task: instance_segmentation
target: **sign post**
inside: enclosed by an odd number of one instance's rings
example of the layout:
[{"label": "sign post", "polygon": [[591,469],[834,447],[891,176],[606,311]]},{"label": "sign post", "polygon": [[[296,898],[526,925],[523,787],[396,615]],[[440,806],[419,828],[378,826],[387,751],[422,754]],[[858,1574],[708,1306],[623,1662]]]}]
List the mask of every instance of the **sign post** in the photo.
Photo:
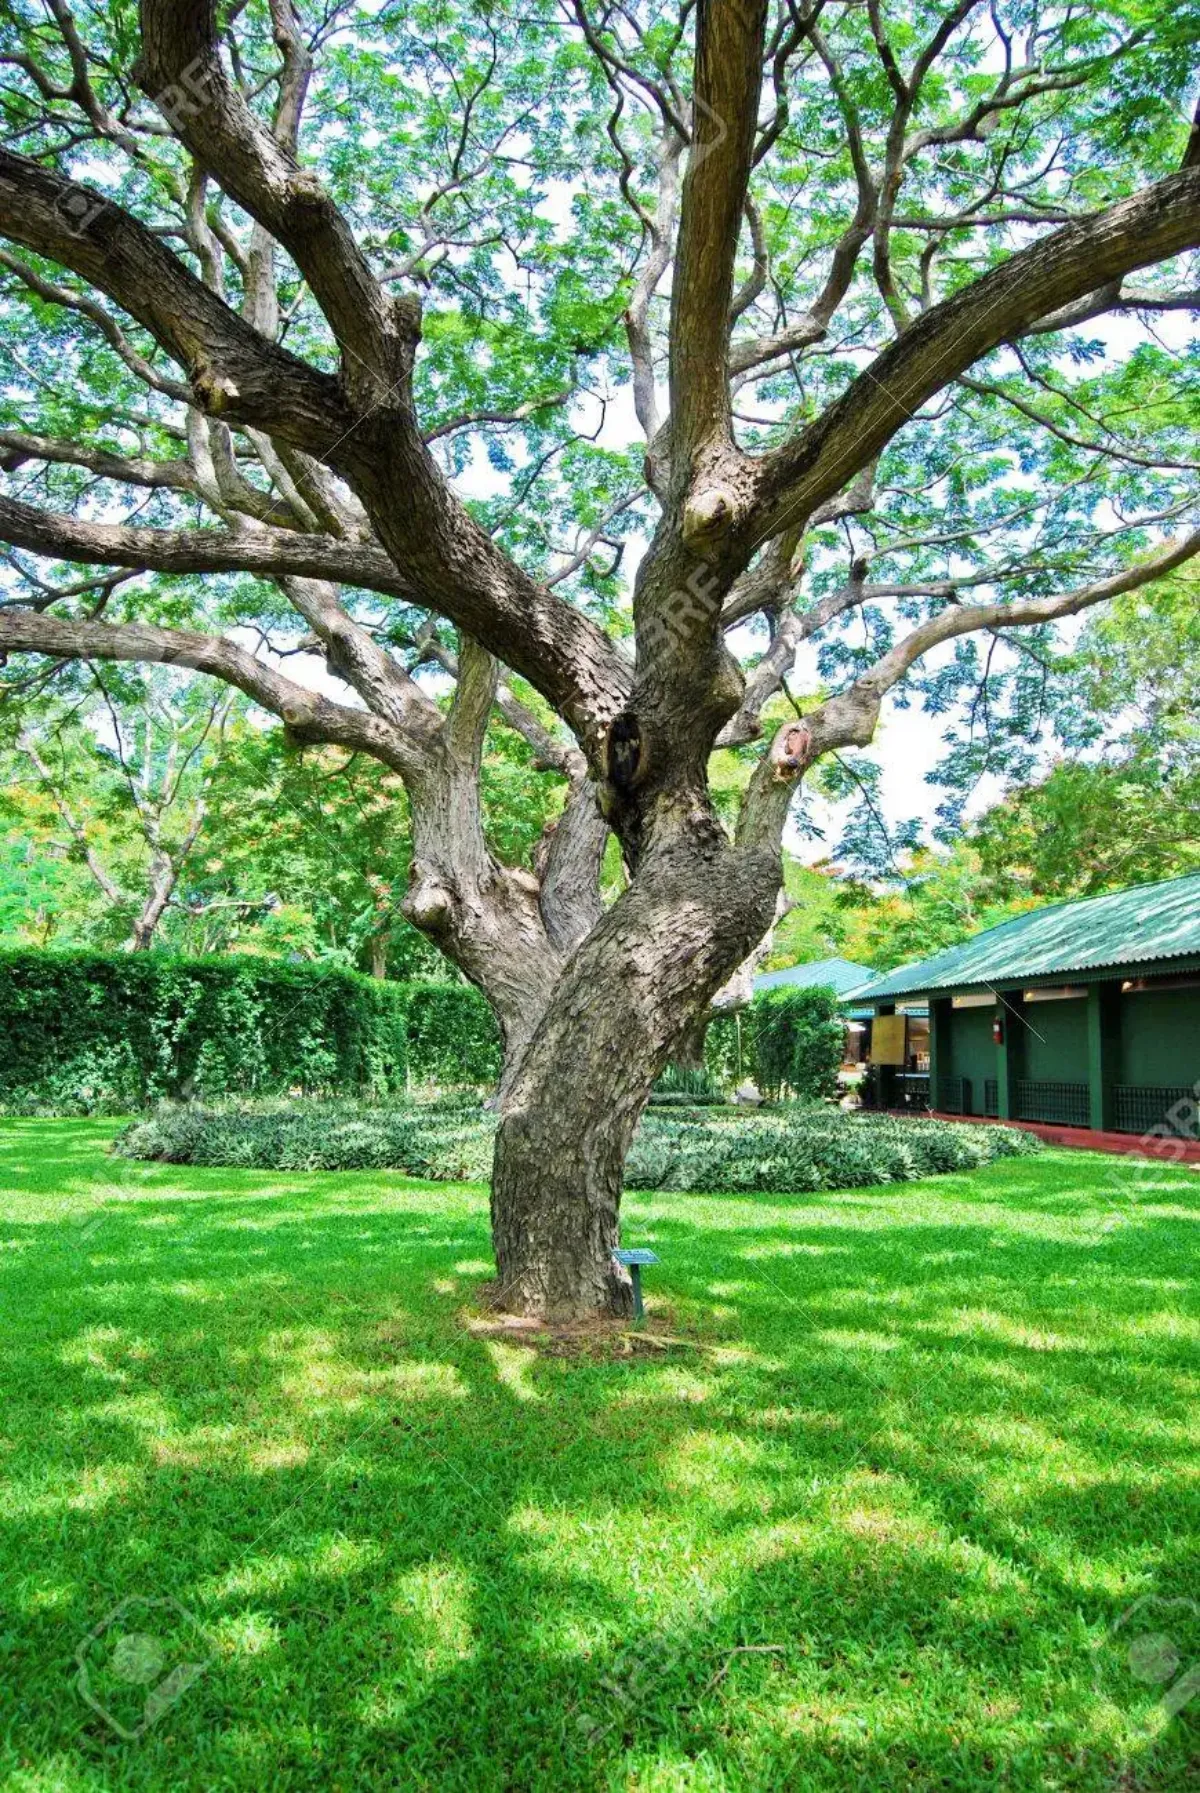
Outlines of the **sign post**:
[{"label": "sign post", "polygon": [[641,1322],[644,1318],[644,1308],[641,1285],[641,1267],[659,1262],[659,1258],[653,1251],[643,1248],[636,1249],[615,1249],[612,1254],[614,1261],[630,1269],[633,1289],[635,1321]]}]

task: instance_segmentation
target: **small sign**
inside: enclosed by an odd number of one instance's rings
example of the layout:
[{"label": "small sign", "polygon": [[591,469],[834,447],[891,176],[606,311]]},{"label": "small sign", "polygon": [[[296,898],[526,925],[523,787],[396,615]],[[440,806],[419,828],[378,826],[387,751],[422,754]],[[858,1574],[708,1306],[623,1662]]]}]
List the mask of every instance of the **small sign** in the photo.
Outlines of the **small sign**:
[{"label": "small sign", "polygon": [[617,1248],[612,1251],[613,1260],[619,1264],[630,1269],[634,1307],[635,1320],[640,1323],[644,1318],[644,1306],[641,1285],[641,1267],[659,1263],[659,1259],[656,1253],[646,1248],[621,1249]]},{"label": "small sign", "polygon": [[897,1015],[877,1015],[872,1024],[870,1055],[871,1062],[876,1065],[902,1066],[906,1063],[907,1045],[907,1016]]}]

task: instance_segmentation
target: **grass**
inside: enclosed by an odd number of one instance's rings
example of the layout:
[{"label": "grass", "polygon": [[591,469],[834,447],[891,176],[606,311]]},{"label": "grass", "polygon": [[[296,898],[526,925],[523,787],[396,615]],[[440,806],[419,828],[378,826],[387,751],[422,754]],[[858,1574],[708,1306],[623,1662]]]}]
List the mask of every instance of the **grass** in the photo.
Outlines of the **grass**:
[{"label": "grass", "polygon": [[[621,1355],[556,1356],[465,1328],[462,1309],[489,1269],[484,1191],[372,1173],[309,1176],[145,1166],[106,1157],[114,1123],[20,1121],[0,1131],[0,1586],[0,1786],[23,1793],[92,1789],[743,1789],[1185,1788],[1200,1774],[1200,1696],[1172,1717],[1200,1655],[1196,1248],[1200,1176],[1157,1165],[1131,1189],[1112,1183],[1118,1161],[1058,1152],[921,1183],[823,1198],[629,1196],[625,1237],[661,1253],[647,1283],[651,1330],[693,1343]],[[125,1741],[77,1690],[78,1651],[99,1705],[140,1736]],[[193,1684],[169,1674],[181,1660],[205,1665]]]}]

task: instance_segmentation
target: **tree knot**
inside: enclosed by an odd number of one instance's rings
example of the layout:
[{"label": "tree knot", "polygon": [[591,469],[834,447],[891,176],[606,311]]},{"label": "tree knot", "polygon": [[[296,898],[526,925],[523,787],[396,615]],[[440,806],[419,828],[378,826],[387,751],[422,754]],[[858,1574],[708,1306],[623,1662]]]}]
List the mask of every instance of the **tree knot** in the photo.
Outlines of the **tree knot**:
[{"label": "tree knot", "polygon": [[690,546],[712,542],[728,532],[734,521],[737,507],[736,496],[730,488],[718,485],[707,488],[690,496],[683,507],[682,536]]},{"label": "tree knot", "polygon": [[199,367],[193,371],[190,382],[199,407],[208,415],[219,416],[241,397],[239,388],[229,376],[209,368]]},{"label": "tree knot", "polygon": [[786,725],[779,730],[772,745],[770,756],[776,780],[791,781],[805,770],[813,758],[813,737],[810,729],[802,723],[797,722]]},{"label": "tree knot", "polygon": [[314,169],[298,169],[287,178],[288,198],[306,208],[317,208],[322,207],[329,201],[324,184]]},{"label": "tree knot", "polygon": [[432,872],[414,862],[410,869],[410,887],[401,904],[402,913],[412,924],[423,932],[435,935],[445,931],[453,916],[453,898],[451,892],[438,882]]}]

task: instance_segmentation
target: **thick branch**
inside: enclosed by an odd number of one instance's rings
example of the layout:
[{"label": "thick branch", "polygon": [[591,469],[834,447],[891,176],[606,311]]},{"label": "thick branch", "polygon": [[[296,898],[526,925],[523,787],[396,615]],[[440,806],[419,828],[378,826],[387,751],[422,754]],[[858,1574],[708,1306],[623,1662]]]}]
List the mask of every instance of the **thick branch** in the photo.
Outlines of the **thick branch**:
[{"label": "thick branch", "polygon": [[308,621],[325,648],[328,667],[348,682],[373,712],[410,736],[414,742],[435,736],[443,725],[440,711],[400,664],[387,654],[370,633],[354,622],[340,601],[336,586],[329,581],[289,576],[279,582],[295,609]]},{"label": "thick branch", "polygon": [[1171,176],[1083,222],[1070,224],[1012,257],[946,301],[926,312],[848,388],[820,419],[759,463],[757,507],[746,533],[751,541],[776,532],[786,520],[801,520],[879,450],[927,400],[983,355],[1051,312],[1094,290],[1100,284],[1200,245],[1200,167]]},{"label": "thick branch", "polygon": [[145,225],[99,192],[64,179],[24,157],[0,148],[0,234],[59,263],[110,297],[141,324],[187,373],[192,395],[202,410],[270,430],[320,455],[354,425],[336,380],[311,368],[264,337],[204,286]]},{"label": "thick branch", "polygon": [[1161,293],[1148,289],[1128,289],[1118,280],[1039,320],[1027,328],[1026,335],[1049,334],[1075,327],[1107,312],[1164,313],[1179,311],[1200,312],[1200,288],[1190,288],[1177,293]]},{"label": "thick branch", "polygon": [[698,15],[692,152],[683,186],[679,245],[672,291],[671,344],[671,409],[673,446],[685,471],[700,444],[728,438],[730,422],[727,356],[735,263],[753,153],[767,11],[765,0],[701,0]]},{"label": "thick branch", "polygon": [[[290,129],[274,133],[261,123],[226,75],[218,52],[215,0],[141,0],[142,57],[135,72],[140,85],[156,102],[183,142],[237,202],[288,249],[306,278],[347,357],[347,377],[354,392],[360,370],[368,375],[368,384],[356,395],[369,402],[406,376],[420,325],[415,300],[389,296],[372,273],[347,223],[313,171],[299,168],[289,141]],[[291,103],[289,115],[298,114],[299,97]]]},{"label": "thick branch", "polygon": [[402,577],[383,550],[368,544],[330,537],[262,528],[235,532],[215,529],[175,530],[93,523],[45,511],[19,501],[0,497],[0,540],[41,555],[69,561],[180,574],[242,572],[271,577],[296,576],[329,580],[378,592],[424,607],[422,593]]},{"label": "thick branch", "polygon": [[82,467],[98,477],[137,486],[195,492],[197,483],[190,462],[184,457],[163,461],[140,457],[130,457],[84,444],[22,431],[0,430],[0,468],[7,472],[14,472],[31,460]]},{"label": "thick branch", "polygon": [[413,749],[402,733],[368,712],[337,704],[295,683],[232,641],[188,630],[166,629],[140,623],[114,624],[68,620],[24,610],[0,611],[0,654],[35,652],[63,660],[86,659],[179,665],[210,675],[236,687],[282,719],[297,739],[312,743],[327,742],[370,754],[403,774],[412,768]]},{"label": "thick branch", "polygon": [[597,805],[595,788],[583,774],[573,781],[562,814],[544,836],[534,865],[540,881],[539,907],[548,938],[564,957],[574,950],[598,924],[604,911],[599,882],[608,829]]},{"label": "thick branch", "polygon": [[487,729],[499,682],[499,667],[493,656],[467,635],[460,638],[456,686],[445,728],[447,746],[457,761],[473,775],[477,773]]}]

